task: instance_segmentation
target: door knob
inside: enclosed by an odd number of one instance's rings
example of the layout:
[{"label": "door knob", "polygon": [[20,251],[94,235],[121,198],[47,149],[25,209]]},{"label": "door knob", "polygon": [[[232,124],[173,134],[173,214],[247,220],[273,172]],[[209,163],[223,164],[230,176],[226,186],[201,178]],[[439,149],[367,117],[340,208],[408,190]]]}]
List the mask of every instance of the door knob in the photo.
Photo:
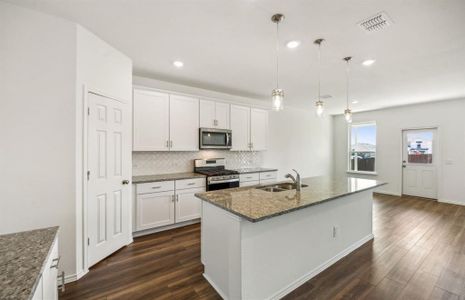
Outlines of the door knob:
[{"label": "door knob", "polygon": [[129,180],[123,180],[122,183],[124,185],[128,185],[129,184]]}]

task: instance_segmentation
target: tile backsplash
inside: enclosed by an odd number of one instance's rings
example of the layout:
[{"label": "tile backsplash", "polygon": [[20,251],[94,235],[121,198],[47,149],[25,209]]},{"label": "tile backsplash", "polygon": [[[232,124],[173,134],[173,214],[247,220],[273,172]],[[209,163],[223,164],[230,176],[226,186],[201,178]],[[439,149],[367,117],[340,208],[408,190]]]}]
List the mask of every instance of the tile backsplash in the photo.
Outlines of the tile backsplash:
[{"label": "tile backsplash", "polygon": [[261,167],[263,161],[262,152],[255,152],[245,151],[241,152],[231,151],[203,150],[202,151],[192,152],[132,152],[133,166],[133,176],[141,175],[160,174],[183,172],[193,172],[193,160],[199,158],[203,159],[210,158],[226,158],[226,168],[232,169],[252,167]]}]

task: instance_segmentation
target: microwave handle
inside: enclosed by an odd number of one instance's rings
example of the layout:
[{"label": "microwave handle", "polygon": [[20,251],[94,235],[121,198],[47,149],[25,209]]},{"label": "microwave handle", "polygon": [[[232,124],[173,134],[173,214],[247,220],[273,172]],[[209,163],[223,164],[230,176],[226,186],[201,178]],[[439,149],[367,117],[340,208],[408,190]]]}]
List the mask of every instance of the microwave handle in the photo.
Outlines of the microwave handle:
[{"label": "microwave handle", "polygon": [[226,133],[226,145],[229,146],[230,146],[230,133]]}]

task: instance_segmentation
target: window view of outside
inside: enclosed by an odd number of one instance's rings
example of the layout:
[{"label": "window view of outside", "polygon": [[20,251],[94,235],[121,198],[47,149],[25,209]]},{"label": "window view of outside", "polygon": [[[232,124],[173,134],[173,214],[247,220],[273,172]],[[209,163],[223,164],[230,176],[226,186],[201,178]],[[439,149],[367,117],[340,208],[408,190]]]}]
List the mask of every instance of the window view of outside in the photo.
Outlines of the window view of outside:
[{"label": "window view of outside", "polygon": [[376,146],[376,124],[372,123],[367,124],[355,124],[351,125],[350,130],[350,156],[349,167],[351,171],[375,172]]},{"label": "window view of outside", "polygon": [[414,133],[407,133],[407,143],[408,159],[408,163],[414,163],[431,164],[433,161],[433,132],[416,132]]}]

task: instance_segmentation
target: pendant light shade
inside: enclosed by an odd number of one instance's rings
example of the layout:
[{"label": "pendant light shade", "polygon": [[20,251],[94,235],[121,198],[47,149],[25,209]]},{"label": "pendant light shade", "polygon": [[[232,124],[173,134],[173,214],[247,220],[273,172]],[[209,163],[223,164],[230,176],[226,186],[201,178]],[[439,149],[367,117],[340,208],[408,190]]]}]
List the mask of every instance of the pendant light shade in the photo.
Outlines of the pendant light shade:
[{"label": "pendant light shade", "polygon": [[279,88],[279,23],[283,21],[284,19],[284,15],[280,14],[276,14],[271,17],[272,22],[276,24],[276,88],[272,90],[272,108],[277,111],[282,110],[284,105],[284,92],[283,90]]},{"label": "pendant light shade", "polygon": [[317,116],[320,117],[323,115],[324,111],[324,103],[321,99],[321,43],[325,40],[323,39],[318,39],[314,41],[314,44],[318,45],[318,98],[316,102],[315,103]]},{"label": "pendant light shade", "polygon": [[273,89],[272,92],[272,108],[276,111],[282,110],[283,108],[284,95],[284,91],[281,89]]},{"label": "pendant light shade", "polygon": [[352,112],[350,108],[349,107],[349,70],[350,72],[349,64],[352,57],[346,57],[342,60],[346,61],[346,104],[346,108],[344,112],[345,119],[347,123],[351,123],[352,121]]}]

